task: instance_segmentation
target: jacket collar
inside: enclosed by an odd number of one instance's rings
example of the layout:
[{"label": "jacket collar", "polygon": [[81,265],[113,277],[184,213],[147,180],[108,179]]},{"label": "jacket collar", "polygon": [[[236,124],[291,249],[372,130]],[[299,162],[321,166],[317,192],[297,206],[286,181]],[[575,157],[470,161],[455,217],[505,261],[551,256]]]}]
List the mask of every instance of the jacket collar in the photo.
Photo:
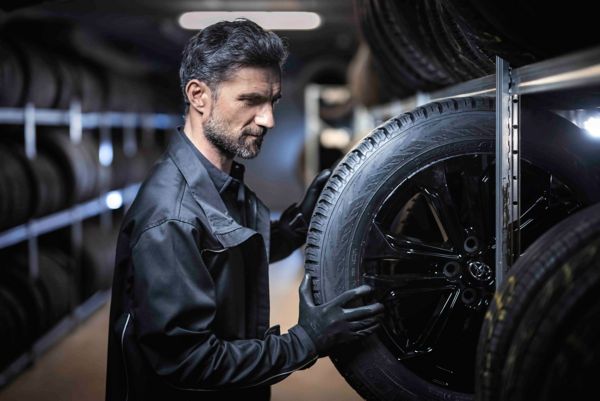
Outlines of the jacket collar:
[{"label": "jacket collar", "polygon": [[[210,228],[223,247],[230,248],[238,245],[257,233],[252,229],[239,225],[228,213],[225,205],[206,169],[198,159],[189,143],[181,136],[185,133],[177,131],[172,137],[169,147],[167,152],[185,179],[195,200],[206,215]],[[268,243],[268,231],[264,240]],[[264,237],[265,233],[259,228]]]}]

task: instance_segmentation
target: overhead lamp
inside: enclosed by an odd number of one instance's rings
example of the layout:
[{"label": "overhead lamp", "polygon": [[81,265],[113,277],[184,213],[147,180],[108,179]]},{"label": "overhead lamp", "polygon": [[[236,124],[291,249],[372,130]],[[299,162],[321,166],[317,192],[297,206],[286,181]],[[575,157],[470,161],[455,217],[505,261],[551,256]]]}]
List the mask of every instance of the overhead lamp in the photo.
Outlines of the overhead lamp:
[{"label": "overhead lamp", "polygon": [[583,124],[584,128],[590,136],[594,137],[595,138],[600,138],[600,117],[589,117]]},{"label": "overhead lamp", "polygon": [[313,12],[263,11],[250,11],[246,12],[238,11],[196,11],[183,13],[180,17],[178,21],[181,27],[185,29],[196,30],[202,29],[208,26],[221,21],[231,21],[237,18],[246,18],[256,23],[266,30],[310,30],[318,28],[321,24],[321,17],[317,14]]}]

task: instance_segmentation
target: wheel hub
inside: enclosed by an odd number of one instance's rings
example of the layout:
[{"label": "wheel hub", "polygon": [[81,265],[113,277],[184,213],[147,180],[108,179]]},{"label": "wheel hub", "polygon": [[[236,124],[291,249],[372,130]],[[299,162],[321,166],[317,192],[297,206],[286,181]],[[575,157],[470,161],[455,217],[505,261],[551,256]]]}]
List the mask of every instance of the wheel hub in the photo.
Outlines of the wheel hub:
[{"label": "wheel hub", "polygon": [[472,277],[479,281],[489,281],[492,277],[492,269],[486,264],[480,261],[470,261],[468,264],[468,271]]}]

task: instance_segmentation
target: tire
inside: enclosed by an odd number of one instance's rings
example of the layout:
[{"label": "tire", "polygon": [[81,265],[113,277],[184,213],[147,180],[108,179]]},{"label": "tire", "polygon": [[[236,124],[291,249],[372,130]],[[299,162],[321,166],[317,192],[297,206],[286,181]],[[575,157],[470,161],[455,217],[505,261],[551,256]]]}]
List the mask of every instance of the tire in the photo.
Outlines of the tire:
[{"label": "tire", "polygon": [[[456,98],[430,104],[390,120],[377,128],[347,155],[337,166],[319,198],[309,229],[305,268],[312,275],[314,299],[321,304],[346,290],[367,282],[375,287],[375,298],[386,304],[386,314],[381,331],[350,348],[340,347],[330,356],[337,368],[358,393],[369,400],[469,400],[473,398],[476,347],[484,312],[494,292],[494,173],[495,123],[494,98]],[[527,109],[523,104],[523,132],[529,133],[522,143],[523,211],[527,225],[521,227],[524,248],[551,226],[590,201],[595,194],[589,192],[598,185],[590,181],[594,174],[581,176],[584,161],[568,151],[559,164],[555,163],[558,148],[569,147],[564,138],[582,134],[578,128],[552,113]],[[535,141],[538,137],[548,138],[544,142]],[[476,275],[478,265],[484,274]]]},{"label": "tire", "polygon": [[[596,371],[600,363],[600,327],[597,323],[600,316],[600,303],[597,296],[600,286],[600,203],[583,210],[561,222],[539,238],[515,264],[486,315],[478,347],[477,391],[481,400],[538,400],[579,399],[575,394],[583,395],[585,388],[592,391],[592,385],[584,380],[577,382],[595,363]],[[573,380],[557,379],[556,375],[561,372]]]}]

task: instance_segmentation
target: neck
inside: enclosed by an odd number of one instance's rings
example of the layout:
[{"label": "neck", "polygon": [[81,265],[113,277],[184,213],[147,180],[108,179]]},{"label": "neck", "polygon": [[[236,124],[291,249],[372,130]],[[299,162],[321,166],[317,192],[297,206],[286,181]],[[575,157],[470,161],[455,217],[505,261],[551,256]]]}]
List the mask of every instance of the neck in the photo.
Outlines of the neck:
[{"label": "neck", "polygon": [[232,157],[223,153],[222,151],[215,146],[205,137],[202,124],[198,121],[193,121],[189,114],[186,117],[185,124],[183,130],[185,134],[199,151],[216,167],[225,173],[230,174],[233,161]]}]

